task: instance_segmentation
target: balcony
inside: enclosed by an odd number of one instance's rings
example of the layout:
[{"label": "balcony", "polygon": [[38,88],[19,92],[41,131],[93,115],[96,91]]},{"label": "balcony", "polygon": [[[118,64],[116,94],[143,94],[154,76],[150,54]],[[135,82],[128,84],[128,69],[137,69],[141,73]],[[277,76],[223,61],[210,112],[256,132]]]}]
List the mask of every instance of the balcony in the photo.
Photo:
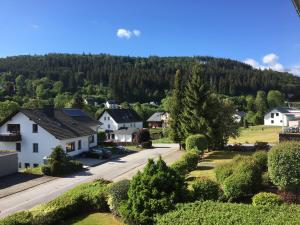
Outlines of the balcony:
[{"label": "balcony", "polygon": [[20,141],[22,140],[21,135],[20,133],[9,133],[5,134],[0,134],[0,142],[15,142]]}]

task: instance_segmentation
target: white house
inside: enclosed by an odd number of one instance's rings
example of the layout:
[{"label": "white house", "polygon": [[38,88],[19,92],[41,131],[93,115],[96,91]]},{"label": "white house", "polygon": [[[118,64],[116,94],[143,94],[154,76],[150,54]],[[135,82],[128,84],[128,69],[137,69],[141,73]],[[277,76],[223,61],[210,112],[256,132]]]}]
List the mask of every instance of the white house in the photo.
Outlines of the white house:
[{"label": "white house", "polygon": [[105,107],[108,109],[115,109],[119,108],[119,106],[116,100],[107,100],[105,103]]},{"label": "white house", "polygon": [[147,123],[149,128],[158,128],[167,127],[168,122],[169,118],[169,113],[167,112],[156,112],[148,118]]},{"label": "white house", "polygon": [[140,117],[134,110],[130,109],[107,109],[102,112],[98,119],[102,125],[101,126],[101,130],[106,132],[107,136],[107,139],[111,141],[122,142],[132,142],[134,133],[136,133],[138,130],[143,128],[143,121]]},{"label": "white house", "polygon": [[279,107],[273,109],[264,115],[264,125],[281,126],[285,126],[285,127],[289,126],[289,122],[292,121],[300,120],[300,109],[291,108]]},{"label": "white house", "polygon": [[[88,150],[97,145],[97,135],[96,131],[90,128],[84,121],[80,121],[79,116],[74,112],[79,117],[75,119],[62,110],[54,110],[53,107],[47,107],[43,109],[21,109],[12,114],[0,123],[0,150],[16,150],[18,153],[18,160],[19,168],[30,167],[35,167],[43,163],[44,159],[48,157],[56,146],[61,146],[69,156],[74,156]],[[78,113],[78,109],[74,111]]]},{"label": "white house", "polygon": [[233,116],[233,117],[235,121],[235,122],[240,123],[244,117],[245,116],[245,112],[243,111],[236,111]]}]

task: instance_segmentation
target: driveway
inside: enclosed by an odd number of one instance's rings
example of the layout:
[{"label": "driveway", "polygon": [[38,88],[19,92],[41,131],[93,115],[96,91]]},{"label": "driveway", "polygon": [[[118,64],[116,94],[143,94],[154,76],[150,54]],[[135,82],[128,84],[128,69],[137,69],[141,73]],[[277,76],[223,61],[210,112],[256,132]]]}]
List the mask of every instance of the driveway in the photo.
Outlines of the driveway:
[{"label": "driveway", "polygon": [[126,156],[125,157],[113,160],[95,167],[91,167],[85,171],[80,172],[64,178],[59,178],[15,194],[0,199],[0,218],[14,213],[21,210],[29,209],[39,204],[47,202],[55,198],[59,195],[76,186],[81,183],[95,180],[100,178],[115,181],[132,177],[138,170],[143,168],[147,162],[148,158],[157,159],[161,155],[165,161],[169,164],[180,158],[183,153],[184,152],[178,151],[178,145],[174,144],[156,144],[153,149],[144,150],[137,153]]}]

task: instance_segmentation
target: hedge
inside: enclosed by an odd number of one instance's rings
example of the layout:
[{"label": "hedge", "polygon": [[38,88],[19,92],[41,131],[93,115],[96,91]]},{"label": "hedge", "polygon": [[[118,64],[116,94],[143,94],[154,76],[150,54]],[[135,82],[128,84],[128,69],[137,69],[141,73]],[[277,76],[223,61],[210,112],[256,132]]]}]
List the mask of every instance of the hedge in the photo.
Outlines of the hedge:
[{"label": "hedge", "polygon": [[280,205],[284,202],[283,201],[279,195],[272,193],[263,192],[256,194],[252,199],[252,204],[255,206],[263,205],[267,206],[271,206]]},{"label": "hedge", "polygon": [[300,191],[300,142],[282,142],[272,148],[269,153],[268,158],[268,165],[269,175],[272,182],[277,185],[282,189],[294,191]]},{"label": "hedge", "polygon": [[219,184],[214,181],[205,178],[201,178],[193,182],[191,186],[192,187],[193,199],[196,200],[218,200],[222,192],[219,186]]},{"label": "hedge", "polygon": [[185,225],[229,225],[227,224],[236,225],[247,225],[251,224],[270,225],[294,224],[295,225],[299,224],[300,218],[300,206],[294,205],[268,206],[255,206],[243,204],[213,202],[209,201],[203,202],[198,201],[193,203],[179,204],[176,206],[176,210],[171,211],[161,216],[156,217],[156,225],[172,225],[176,224]]},{"label": "hedge", "polygon": [[198,153],[194,151],[190,151],[190,152],[185,153],[182,157],[171,165],[171,167],[177,171],[180,175],[184,175],[183,176],[196,169],[199,161],[199,155]]},{"label": "hedge", "polygon": [[198,134],[194,135],[192,135],[187,138],[186,141],[186,150],[189,151],[196,151],[201,154],[203,154],[205,149],[207,149],[208,144],[207,143],[207,139],[204,135]]},{"label": "hedge", "polygon": [[109,210],[106,200],[107,196],[107,182],[103,181],[97,181],[93,182],[82,184],[67,192],[53,200],[48,203],[38,206],[30,210],[17,213],[7,217],[0,221],[0,225],[52,225],[57,224],[61,221],[84,212],[99,211],[103,212]]}]

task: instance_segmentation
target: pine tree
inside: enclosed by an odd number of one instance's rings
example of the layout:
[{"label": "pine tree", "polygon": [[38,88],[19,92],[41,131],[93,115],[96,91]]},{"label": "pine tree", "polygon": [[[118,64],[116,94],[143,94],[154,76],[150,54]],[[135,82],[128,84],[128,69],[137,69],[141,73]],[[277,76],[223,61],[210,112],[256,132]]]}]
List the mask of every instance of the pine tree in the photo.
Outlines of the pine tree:
[{"label": "pine tree", "polygon": [[170,116],[170,138],[175,142],[179,143],[180,148],[181,150],[181,144],[183,137],[183,132],[181,126],[181,116],[183,112],[183,95],[182,76],[180,70],[177,70],[175,76],[174,87],[171,99]]},{"label": "pine tree", "polygon": [[205,118],[208,109],[207,106],[207,100],[211,93],[208,85],[204,81],[201,75],[202,74],[202,70],[201,66],[197,65],[193,68],[192,74],[189,78],[185,90],[185,96],[183,104],[184,108],[182,119],[182,128],[185,134],[185,137],[191,134],[205,134],[207,131],[207,122]]}]

